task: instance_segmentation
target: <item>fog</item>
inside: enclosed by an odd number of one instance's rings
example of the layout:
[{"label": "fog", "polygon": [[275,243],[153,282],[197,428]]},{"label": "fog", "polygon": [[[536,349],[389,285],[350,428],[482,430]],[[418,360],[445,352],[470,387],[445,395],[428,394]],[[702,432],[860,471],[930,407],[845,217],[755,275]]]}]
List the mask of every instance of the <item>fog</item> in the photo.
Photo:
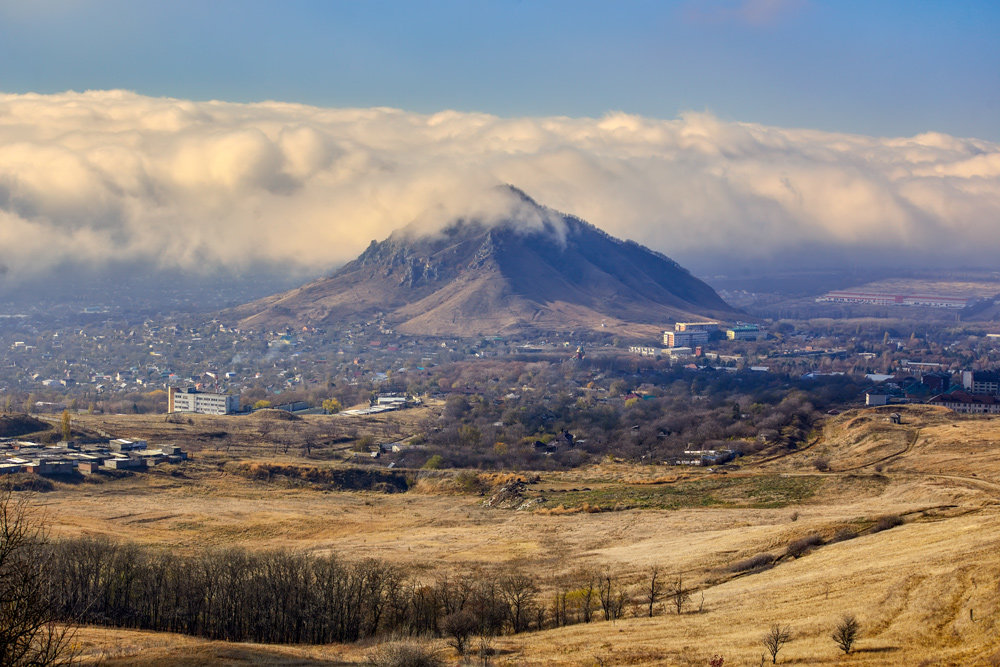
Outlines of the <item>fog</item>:
[{"label": "fog", "polygon": [[300,273],[323,272],[357,255],[370,242],[412,222],[428,232],[461,216],[493,222],[514,218],[531,227],[544,221],[495,185],[510,183],[545,205],[582,218],[619,237],[635,239],[684,263],[707,267],[733,261],[765,264],[818,252],[829,262],[844,257],[968,265],[991,263],[1000,247],[1000,144],[930,132],[912,137],[870,137],[724,121],[706,113],[688,113],[670,121],[615,113],[599,118],[508,118],[450,111],[427,115],[386,108],[336,109],[272,102],[242,104],[145,97],[121,90],[49,95],[0,95],[0,282],[9,285],[48,275],[55,267],[127,264],[165,270],[238,272],[265,265]]}]

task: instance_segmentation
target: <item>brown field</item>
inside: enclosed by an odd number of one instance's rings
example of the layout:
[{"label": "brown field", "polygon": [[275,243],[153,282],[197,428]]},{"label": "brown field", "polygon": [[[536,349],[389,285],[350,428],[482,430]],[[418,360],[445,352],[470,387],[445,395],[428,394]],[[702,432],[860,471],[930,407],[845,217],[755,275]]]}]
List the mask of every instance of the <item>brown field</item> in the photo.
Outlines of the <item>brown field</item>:
[{"label": "brown field", "polygon": [[[194,424],[169,425],[160,418],[87,416],[85,426],[162,441],[181,440],[199,444],[190,463],[101,483],[56,483],[54,491],[35,495],[34,502],[53,535],[103,535],[187,551],[229,545],[339,552],[349,557],[376,556],[430,578],[448,572],[516,566],[538,572],[541,584],[584,567],[610,570],[635,586],[653,565],[695,589],[688,613],[587,624],[496,639],[494,664],[621,664],[706,665],[713,654],[724,656],[726,665],[759,665],[763,651],[758,639],[773,622],[790,625],[794,635],[777,658],[782,664],[927,665],[1000,665],[1000,418],[960,418],[941,408],[902,407],[902,424],[891,424],[886,409],[853,411],[830,419],[820,436],[797,452],[742,462],[740,469],[729,473],[612,463],[565,473],[544,473],[523,492],[531,510],[485,508],[481,496],[458,494],[432,479],[400,494],[336,491],[305,483],[255,481],[232,473],[226,459],[279,460],[289,465],[344,465],[303,460],[293,440],[284,454],[275,427],[262,436],[252,423],[232,418],[196,418]],[[363,662],[370,646],[268,646],[224,643],[157,633],[84,628],[76,635],[83,662],[106,664],[351,664]],[[383,430],[394,437],[406,435],[409,416],[348,424],[321,418],[279,423],[286,429],[320,429],[334,440],[349,431]],[[828,635],[844,613],[856,614],[863,630],[855,651],[844,658]],[[734,575],[727,566],[764,552],[781,558],[772,569]],[[816,533],[827,543],[796,558],[784,555],[789,543]],[[193,434],[230,431],[230,451]],[[899,515],[905,523],[877,533],[871,530],[883,515]],[[454,662],[443,640],[425,640]],[[833,536],[849,528],[858,537],[834,542]],[[332,444],[328,453],[348,450],[348,444]],[[819,458],[829,461],[826,472],[814,465]]]}]

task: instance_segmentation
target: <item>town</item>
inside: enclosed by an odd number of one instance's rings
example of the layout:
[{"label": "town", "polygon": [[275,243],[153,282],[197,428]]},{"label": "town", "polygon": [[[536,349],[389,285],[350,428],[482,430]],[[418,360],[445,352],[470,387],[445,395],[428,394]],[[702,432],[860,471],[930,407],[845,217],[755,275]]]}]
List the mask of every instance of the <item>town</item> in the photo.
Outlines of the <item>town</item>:
[{"label": "town", "polygon": [[[581,351],[591,358],[626,356],[667,360],[694,371],[750,371],[798,377],[845,375],[869,384],[871,397],[884,396],[886,401],[931,399],[927,386],[941,394],[961,389],[974,397],[982,392],[959,374],[988,371],[1000,367],[1000,336],[987,325],[912,320],[774,320],[749,323],[681,322],[664,331],[658,344],[587,333],[561,337],[524,334],[467,339],[402,335],[378,319],[334,329],[306,327],[276,331],[241,330],[212,319],[177,315],[135,322],[81,313],[77,318],[53,322],[30,316],[8,318],[0,333],[0,399],[5,409],[45,413],[78,412],[168,413],[168,390],[193,391],[232,396],[222,414],[258,407],[282,406],[292,410],[318,409],[332,395],[346,408],[369,400],[374,393],[413,390],[428,370],[448,363],[479,359],[559,359]],[[976,398],[951,402],[959,410]]]}]

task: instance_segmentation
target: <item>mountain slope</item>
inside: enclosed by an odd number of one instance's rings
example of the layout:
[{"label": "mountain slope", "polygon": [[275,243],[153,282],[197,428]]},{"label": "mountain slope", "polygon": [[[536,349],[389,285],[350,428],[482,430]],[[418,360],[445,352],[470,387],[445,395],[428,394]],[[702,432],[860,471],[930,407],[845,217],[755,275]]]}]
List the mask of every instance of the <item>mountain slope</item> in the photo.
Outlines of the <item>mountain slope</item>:
[{"label": "mountain slope", "polygon": [[399,230],[382,242],[373,242],[359,257],[331,275],[299,288],[240,307],[231,312],[244,327],[270,327],[297,324],[325,324],[383,313],[387,321],[406,333],[436,335],[475,335],[533,330],[625,329],[630,324],[663,326],[669,321],[702,317],[725,318],[737,314],[707,285],[663,255],[635,243],[616,239],[585,222],[541,207],[517,191],[533,210],[530,224],[511,219],[491,226],[474,221],[457,221],[439,232],[422,233],[413,226]]}]

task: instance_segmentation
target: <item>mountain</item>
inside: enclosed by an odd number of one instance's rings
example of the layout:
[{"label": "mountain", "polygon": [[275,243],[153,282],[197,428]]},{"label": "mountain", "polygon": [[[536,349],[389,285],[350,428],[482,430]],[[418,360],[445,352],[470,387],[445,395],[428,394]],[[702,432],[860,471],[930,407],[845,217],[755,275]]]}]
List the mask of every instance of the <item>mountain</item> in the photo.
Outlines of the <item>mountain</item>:
[{"label": "mountain", "polygon": [[705,318],[730,318],[738,314],[713,289],[666,256],[631,241],[620,240],[579,219],[542,207],[513,187],[510,194],[518,198],[517,216],[490,225],[472,220],[456,220],[439,231],[427,233],[412,225],[397,231],[381,242],[374,241],[358,258],[331,274],[294,290],[255,301],[229,312],[245,328],[272,328],[291,325],[326,325],[382,313],[386,321],[403,333],[431,335],[482,335],[530,331],[578,331],[584,329],[650,336],[672,321]]}]

